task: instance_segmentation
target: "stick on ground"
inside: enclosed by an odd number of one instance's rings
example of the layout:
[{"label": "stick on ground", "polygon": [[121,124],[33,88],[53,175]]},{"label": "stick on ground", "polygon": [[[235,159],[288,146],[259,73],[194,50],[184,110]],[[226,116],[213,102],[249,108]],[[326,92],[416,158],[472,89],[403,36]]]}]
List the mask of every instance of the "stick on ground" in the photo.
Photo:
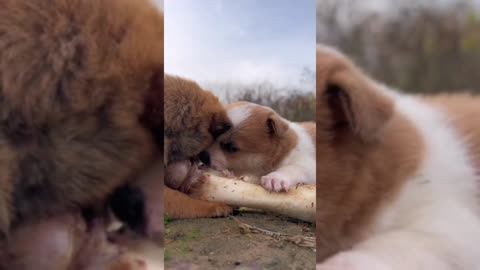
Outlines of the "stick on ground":
[{"label": "stick on ground", "polygon": [[316,238],[307,236],[297,235],[286,234],[272,231],[260,228],[255,226],[240,222],[238,219],[234,218],[234,219],[239,225],[240,229],[242,233],[254,233],[266,235],[278,240],[287,241],[295,244],[302,247],[312,248],[314,251],[316,246]]}]

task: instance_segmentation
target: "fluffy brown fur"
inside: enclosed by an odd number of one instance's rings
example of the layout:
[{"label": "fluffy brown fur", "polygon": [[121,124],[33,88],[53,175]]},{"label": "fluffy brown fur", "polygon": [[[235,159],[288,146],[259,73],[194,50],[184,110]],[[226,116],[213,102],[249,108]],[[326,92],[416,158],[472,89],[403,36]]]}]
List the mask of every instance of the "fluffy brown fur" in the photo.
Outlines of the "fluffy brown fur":
[{"label": "fluffy brown fur", "polygon": [[115,188],[125,183],[149,164],[155,150],[151,133],[139,120],[145,109],[145,97],[152,91],[161,91],[156,79],[163,71],[163,17],[149,1],[109,0],[5,0],[0,2],[0,199],[0,230],[5,233],[13,226],[36,219],[81,208],[105,199]]},{"label": "fluffy brown fur", "polygon": [[321,261],[335,252],[349,247],[361,238],[381,204],[394,196],[410,174],[414,172],[422,157],[422,141],[416,129],[401,115],[395,114],[391,100],[377,91],[378,85],[374,83],[342,55],[328,49],[318,48],[316,56],[317,106],[317,218],[316,226],[317,244],[317,260]]},{"label": "fluffy brown fur", "polygon": [[195,82],[178,77],[165,75],[164,86],[165,104],[164,108],[165,118],[165,159],[167,163],[184,160],[196,156],[202,151],[212,144],[216,137],[222,134],[232,127],[225,110],[217,97],[210,92],[203,89]]},{"label": "fluffy brown fur", "polygon": [[[175,189],[181,188],[186,191],[191,182],[200,175],[197,171],[196,165],[188,161],[195,157],[213,143],[216,137],[230,129],[231,124],[224,108],[216,96],[200,87],[195,82],[178,77],[165,75],[164,86],[165,100],[165,159],[167,163],[167,170],[165,180],[166,185]],[[165,212],[171,218],[188,218],[222,216],[232,212],[232,208],[223,204],[191,199],[187,195],[166,187],[165,194]],[[177,166],[172,164],[181,164]]]},{"label": "fluffy brown fur", "polygon": [[[149,216],[153,205],[162,211],[161,178],[156,179],[158,183],[146,182],[144,177],[137,181],[139,174],[152,164],[153,157],[161,160],[163,144],[163,16],[149,0],[56,0],[50,1],[32,0],[7,0],[0,2],[0,167],[0,231],[8,234],[8,242],[1,242],[0,268],[17,269],[144,269],[137,264],[138,260],[106,240],[105,224],[97,224],[88,230],[79,214],[79,209],[102,203],[115,189],[130,181],[140,190],[142,203],[148,205],[145,210]],[[161,193],[151,196],[152,187]],[[160,210],[155,217],[164,216]]]}]

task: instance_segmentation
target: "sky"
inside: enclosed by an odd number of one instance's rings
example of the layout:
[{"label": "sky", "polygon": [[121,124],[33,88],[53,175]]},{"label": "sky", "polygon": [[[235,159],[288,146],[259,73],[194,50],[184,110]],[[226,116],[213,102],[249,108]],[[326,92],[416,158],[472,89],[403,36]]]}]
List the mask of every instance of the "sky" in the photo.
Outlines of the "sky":
[{"label": "sky", "polygon": [[207,84],[213,82],[238,82],[245,84],[268,81],[279,87],[296,87],[306,91],[314,91],[314,85],[308,85],[300,79],[302,71],[305,67],[315,71],[316,0],[303,0],[299,1],[285,0],[164,0],[165,20],[165,72],[193,79],[201,84]]}]

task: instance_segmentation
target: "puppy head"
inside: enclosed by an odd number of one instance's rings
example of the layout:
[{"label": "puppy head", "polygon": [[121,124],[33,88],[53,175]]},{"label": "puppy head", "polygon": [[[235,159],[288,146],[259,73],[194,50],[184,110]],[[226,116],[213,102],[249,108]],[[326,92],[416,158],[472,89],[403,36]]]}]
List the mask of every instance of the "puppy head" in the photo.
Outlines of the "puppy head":
[{"label": "puppy head", "polygon": [[164,136],[165,158],[167,164],[193,158],[212,144],[215,139],[230,129],[232,125],[226,113],[225,109],[217,97],[210,92],[203,89],[195,82],[178,77],[165,75],[164,81],[165,93],[165,132]]},{"label": "puppy head", "polygon": [[247,102],[239,102],[227,106],[227,112],[234,126],[232,130],[219,138],[217,142],[208,150],[209,155],[203,161],[212,167],[219,170],[226,169],[232,170],[236,175],[245,174],[262,175],[272,171],[278,164],[283,157],[292,149],[296,142],[296,137],[294,132],[290,129],[287,121],[270,108]]}]

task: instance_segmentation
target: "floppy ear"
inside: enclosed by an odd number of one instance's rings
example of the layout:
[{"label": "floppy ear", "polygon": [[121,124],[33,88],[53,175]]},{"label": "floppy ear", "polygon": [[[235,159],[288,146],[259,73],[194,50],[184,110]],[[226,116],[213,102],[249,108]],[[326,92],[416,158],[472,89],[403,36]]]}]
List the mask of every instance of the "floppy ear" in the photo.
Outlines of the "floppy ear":
[{"label": "floppy ear", "polygon": [[281,118],[278,114],[274,113],[267,118],[266,123],[267,129],[270,136],[279,137],[283,137],[289,128],[288,123]]},{"label": "floppy ear", "polygon": [[361,74],[348,74],[341,79],[334,82],[327,82],[325,94],[327,99],[327,104],[332,112],[335,128],[346,128],[355,135],[365,142],[368,142],[376,139],[379,132],[385,124],[389,121],[393,114],[393,103],[391,99],[383,95],[375,89],[376,85],[365,78],[365,80],[358,76],[365,76]]}]

